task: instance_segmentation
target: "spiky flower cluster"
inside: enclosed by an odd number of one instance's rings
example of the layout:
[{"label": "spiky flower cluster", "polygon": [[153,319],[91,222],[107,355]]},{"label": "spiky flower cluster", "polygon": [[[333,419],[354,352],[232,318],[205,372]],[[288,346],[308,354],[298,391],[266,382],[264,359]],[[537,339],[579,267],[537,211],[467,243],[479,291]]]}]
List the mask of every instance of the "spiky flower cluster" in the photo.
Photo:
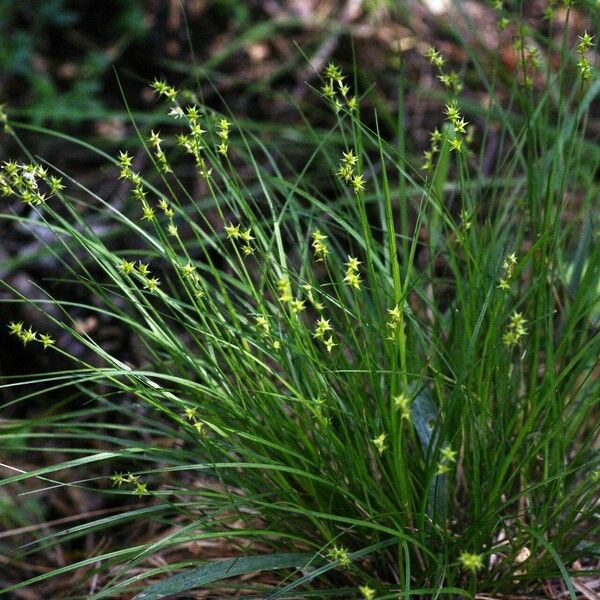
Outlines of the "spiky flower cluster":
[{"label": "spiky flower cluster", "polygon": [[330,320],[325,318],[321,316],[316,323],[314,335],[313,337],[322,341],[327,351],[329,354],[336,345],[331,334],[327,337],[325,337],[327,332],[331,331],[332,327],[330,324]]},{"label": "spiky flower cluster", "polygon": [[221,140],[220,144],[217,147],[217,152],[223,155],[223,156],[227,156],[229,144],[229,135],[230,123],[226,118],[220,118],[217,131],[217,135]]},{"label": "spiky flower cluster", "polygon": [[550,0],[547,7],[544,10],[542,14],[544,20],[551,21],[555,19],[556,14],[556,10],[555,1],[551,0]]},{"label": "spiky flower cluster", "polygon": [[[460,113],[456,99],[452,100],[445,107],[446,120],[451,124],[445,128],[443,133],[436,128],[430,135],[431,144],[430,149],[424,152],[424,161],[422,165],[422,169],[429,171],[433,170],[435,155],[439,152],[440,145],[444,140],[449,143],[451,151],[462,152],[463,148],[463,143],[469,144],[472,140],[472,127],[467,131],[468,122],[466,122]],[[435,50],[431,49],[430,55],[435,64],[441,60],[443,60]]]},{"label": "spiky flower cluster", "polygon": [[280,278],[277,284],[280,302],[286,304],[292,302],[293,298],[291,286],[289,279],[286,277]]},{"label": "spiky flower cluster", "polygon": [[463,209],[460,213],[461,225],[461,229],[465,232],[469,231],[472,225],[472,213],[468,211],[464,210]]},{"label": "spiky flower cluster", "polygon": [[340,566],[345,567],[349,567],[352,563],[347,548],[340,546],[333,546],[327,553],[328,558],[332,561],[338,561]]},{"label": "spiky flower cluster", "polygon": [[356,167],[358,163],[358,158],[351,148],[348,152],[343,152],[339,167],[336,173],[341,180],[351,185],[356,194],[364,190],[365,184],[365,180],[363,174],[356,172]]},{"label": "spiky flower cluster", "polygon": [[375,598],[375,594],[376,594],[375,590],[366,585],[359,587],[359,590],[364,600],[374,600]]},{"label": "spiky flower cluster", "polygon": [[150,135],[148,140],[150,145],[154,151],[154,157],[159,170],[164,174],[171,173],[172,170],[168,162],[165,154],[161,146],[162,141],[158,132],[151,131]]},{"label": "spiky flower cluster", "polygon": [[320,312],[324,310],[324,304],[318,300],[315,296],[313,292],[313,286],[309,284],[304,284],[301,286],[304,291],[308,300],[317,311]]},{"label": "spiky flower cluster", "polygon": [[543,17],[545,20],[552,21],[556,16],[556,12],[559,4],[562,4],[562,6],[567,7],[571,6],[574,2],[574,0],[548,0],[548,6],[544,9],[543,13]]},{"label": "spiky flower cluster", "polygon": [[499,28],[502,32],[509,24],[509,20],[506,16],[504,12],[504,4],[503,0],[493,0],[493,7],[500,15],[498,23]]},{"label": "spiky flower cluster", "polygon": [[483,556],[479,554],[471,553],[463,550],[459,557],[459,561],[463,569],[468,570],[474,573],[482,568],[483,568]]},{"label": "spiky flower cluster", "polygon": [[197,407],[185,407],[184,412],[185,416],[199,434],[204,434],[205,430],[204,423],[198,419],[197,414]]},{"label": "spiky flower cluster", "polygon": [[147,489],[147,483],[141,483],[139,480],[140,476],[134,475],[130,473],[124,475],[121,473],[115,473],[110,479],[112,480],[113,486],[117,486],[120,488],[123,483],[133,484],[134,488],[131,493],[137,494],[140,498],[145,495],[149,495],[150,492]]},{"label": "spiky flower cluster", "polygon": [[432,133],[431,131],[430,138],[431,144],[430,149],[424,152],[424,161],[422,165],[422,169],[427,170],[433,170],[433,160],[435,156],[439,150],[439,146],[442,141],[444,136],[436,127]]},{"label": "spiky flower cluster", "polygon": [[450,446],[445,446],[441,451],[441,456],[440,461],[438,465],[437,473],[441,475],[447,473],[450,469],[450,465],[456,461],[456,451],[452,450]]},{"label": "spiky flower cluster", "polygon": [[315,331],[314,336],[315,338],[322,339],[326,333],[332,329],[330,324],[330,320],[323,317],[320,318],[316,323]]},{"label": "spiky flower cluster", "polygon": [[588,56],[587,57],[589,51],[594,45],[593,40],[593,36],[591,36],[586,32],[584,32],[583,36],[579,36],[579,41],[577,49],[578,58],[578,62],[577,64],[582,80],[585,81],[591,78],[592,74],[592,69],[591,62]]},{"label": "spiky flower cluster", "polygon": [[279,349],[281,345],[280,341],[276,339],[272,339],[271,329],[271,325],[268,318],[264,315],[259,315],[255,317],[255,323],[256,329],[261,337],[272,340],[271,345],[274,349]]},{"label": "spiky flower cluster", "polygon": [[280,302],[288,305],[293,315],[306,310],[305,301],[299,298],[294,298],[292,294],[291,284],[287,277],[282,277],[277,284]]},{"label": "spiky flower cluster", "polygon": [[244,230],[242,230],[240,224],[233,225],[230,221],[229,225],[225,225],[224,228],[227,238],[233,241],[238,241],[241,245],[241,250],[244,256],[251,256],[255,251],[255,247],[250,243],[255,239],[252,235],[252,231],[251,226]]},{"label": "spiky flower cluster", "polygon": [[537,71],[541,70],[542,66],[542,61],[539,49],[534,45],[528,47],[526,52],[527,60],[532,70]]},{"label": "spiky flower cluster", "polygon": [[304,300],[297,298],[292,300],[289,304],[292,314],[296,314],[305,310],[306,309],[305,302]]},{"label": "spiky flower cluster", "polygon": [[346,268],[346,274],[345,272],[344,282],[351,287],[356,289],[360,289],[361,284],[362,280],[360,278],[359,273],[359,269],[360,261],[356,258],[348,256],[348,260],[345,264]]},{"label": "spiky flower cluster", "polygon": [[411,416],[411,401],[405,394],[401,393],[393,397],[393,402],[395,409],[399,412],[401,419],[410,420]]},{"label": "spiky flower cluster", "polygon": [[156,276],[151,276],[151,272],[147,263],[123,260],[117,264],[117,269],[126,277],[130,277],[134,276],[141,281],[145,289],[149,290],[151,292],[156,292],[160,285],[160,281]]},{"label": "spiky flower cluster", "polygon": [[159,97],[165,97],[168,101],[173,102],[176,100],[178,94],[176,89],[173,87],[168,85],[164,79],[162,80],[155,79],[151,86],[151,87]]},{"label": "spiky flower cluster", "polygon": [[507,330],[503,337],[503,341],[507,346],[512,347],[518,344],[522,338],[527,334],[527,330],[525,326],[526,321],[521,313],[515,311],[511,317],[509,323]]},{"label": "spiky flower cluster", "polygon": [[442,57],[441,53],[432,46],[430,46],[426,51],[425,56],[433,66],[437,68],[438,72],[437,77],[450,92],[454,94],[459,94],[462,90],[462,83],[457,73],[453,70],[448,72],[444,70],[445,59]]},{"label": "spiky flower cluster", "polygon": [[48,334],[39,334],[33,330],[32,325],[25,329],[23,322],[10,322],[8,326],[10,334],[18,337],[22,341],[24,346],[31,342],[36,342],[41,343],[44,349],[54,345],[56,341]]},{"label": "spiky flower cluster", "polygon": [[387,448],[385,441],[387,437],[387,433],[381,433],[381,434],[374,438],[372,441],[380,456],[383,454],[383,453]]},{"label": "spiky flower cluster", "polygon": [[318,421],[320,425],[327,426],[331,425],[332,421],[332,417],[326,415],[324,410],[325,406],[325,401],[322,397],[317,397],[310,406],[312,412]]},{"label": "spiky flower cluster", "polygon": [[[206,180],[210,179],[213,170],[208,168],[202,154],[206,147],[203,136],[207,132],[201,126],[201,119],[207,119],[200,108],[195,103],[183,108],[178,101],[178,92],[173,87],[169,86],[162,80],[156,80],[151,86],[158,96],[166,98],[172,105],[168,114],[176,119],[183,119],[187,124],[189,132],[176,135],[176,143],[184,149],[186,153],[192,156],[200,174]],[[229,146],[230,127],[231,123],[225,118],[219,118],[215,126],[216,134],[220,141],[216,148],[217,153],[227,157]]]},{"label": "spiky flower cluster", "polygon": [[503,270],[503,275],[500,279],[497,288],[504,290],[509,290],[514,268],[517,264],[517,258],[515,253],[510,253],[505,259],[502,266]]},{"label": "spiky flower cluster", "polygon": [[461,152],[463,145],[463,137],[467,134],[466,127],[468,124],[461,115],[456,100],[454,100],[445,106],[444,112],[446,115],[446,119],[452,124],[452,132],[448,140],[450,144],[450,149],[453,151]]},{"label": "spiky flower cluster", "polygon": [[64,189],[60,178],[48,175],[48,170],[40,165],[19,163],[12,161],[6,161],[0,169],[0,194],[5,197],[16,196],[25,204],[32,206],[42,205],[50,198]]},{"label": "spiky flower cluster", "polygon": [[177,135],[177,144],[185,150],[187,154],[193,157],[195,163],[202,177],[209,180],[212,170],[207,168],[202,153],[205,147],[203,136],[206,131],[201,127],[200,120],[200,110],[195,104],[187,107],[185,111],[178,107],[183,113],[188,125],[189,133]]},{"label": "spiky flower cluster", "polygon": [[396,334],[403,319],[400,307],[401,306],[397,305],[392,309],[388,309],[389,317],[387,323],[387,325],[390,330],[390,334],[387,339],[393,341],[396,339]]},{"label": "spiky flower cluster", "polygon": [[329,63],[325,70],[324,77],[325,81],[321,89],[324,96],[331,101],[333,107],[336,113],[340,111],[345,106],[350,111],[356,111],[358,108],[358,101],[356,97],[349,95],[350,90],[349,86],[344,83],[345,75],[343,75],[341,68],[333,63]]},{"label": "spiky flower cluster", "polygon": [[260,315],[255,318],[257,330],[259,331],[261,335],[266,336],[270,335],[270,325],[268,319],[264,315]]},{"label": "spiky flower cluster", "polygon": [[[119,152],[117,159],[120,169],[119,178],[130,182],[132,186],[132,195],[134,199],[140,202],[142,211],[142,220],[154,221],[156,217],[155,209],[150,204],[147,197],[147,191],[144,186],[142,178],[138,173],[133,171],[132,166],[132,156],[125,152]],[[160,148],[160,139],[157,134],[153,133],[150,138],[150,143],[159,148],[164,158],[164,154]],[[163,203],[164,210],[172,220],[173,212],[169,207],[165,200]]]},{"label": "spiky flower cluster", "polygon": [[519,34],[515,39],[513,43],[513,48],[516,53],[522,56],[523,78],[523,83],[525,87],[532,88],[534,83],[534,73],[542,70],[542,60],[539,49],[535,45],[531,44],[526,46],[525,42],[530,36],[527,26],[522,25],[519,29]]},{"label": "spiky flower cluster", "polygon": [[194,265],[188,260],[186,263],[179,265],[179,269],[183,278],[191,284],[192,290],[194,295],[198,300],[204,296],[204,292],[201,285],[201,279],[199,275],[196,270],[196,266]]},{"label": "spiky flower cluster", "polygon": [[311,234],[312,240],[312,245],[314,252],[317,261],[324,261],[329,253],[329,249],[325,241],[327,238],[319,229],[315,229]]}]

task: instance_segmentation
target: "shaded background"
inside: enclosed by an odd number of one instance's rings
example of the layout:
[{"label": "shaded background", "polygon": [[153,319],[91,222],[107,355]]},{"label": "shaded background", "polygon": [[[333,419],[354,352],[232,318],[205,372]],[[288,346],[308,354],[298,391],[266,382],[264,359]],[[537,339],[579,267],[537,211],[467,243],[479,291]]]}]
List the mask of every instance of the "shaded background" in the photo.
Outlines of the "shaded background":
[{"label": "shaded background", "polygon": [[[108,201],[120,202],[125,193],[114,168],[96,153],[68,138],[73,137],[113,155],[126,148],[134,155],[136,169],[143,170],[146,159],[132,124],[132,117],[144,133],[166,123],[163,106],[158,106],[148,84],[156,77],[165,77],[171,84],[196,90],[210,107],[234,114],[249,130],[256,131],[275,150],[285,151],[286,159],[301,166],[313,148],[314,140],[302,135],[304,115],[317,127],[328,127],[331,115],[313,88],[319,88],[318,73],[332,60],[351,73],[355,64],[357,85],[368,94],[363,104],[366,116],[373,107],[380,113],[385,136],[386,116],[392,119],[399,101],[398,74],[402,68],[406,83],[404,94],[408,148],[417,165],[429,142],[428,133],[443,121],[443,91],[423,53],[430,44],[435,45],[465,82],[464,99],[473,103],[469,120],[477,125],[476,107],[488,104],[489,98],[468,58],[467,45],[485,62],[499,60],[500,100],[504,81],[508,95],[518,57],[512,47],[514,25],[500,36],[492,3],[472,0],[453,3],[445,0],[261,0],[242,2],[235,0],[0,0],[0,99],[23,145],[5,133],[0,138],[0,159],[26,159],[26,150],[44,159]],[[9,218],[0,220],[0,277],[14,289],[0,288],[0,300],[22,296],[44,299],[42,288],[73,302],[94,302],[81,296],[81,288],[66,281],[60,263],[43,251],[48,240],[42,227],[22,227]],[[42,495],[10,496],[0,488],[0,531],[22,528],[26,543],[28,524],[55,520],[102,509],[101,496],[70,487]],[[58,336],[41,314],[25,304],[0,303],[0,379],[64,367],[36,348],[26,347],[7,333],[6,322],[19,319]],[[144,359],[135,339],[112,322],[75,308],[72,314],[79,326],[122,360],[138,364]],[[15,396],[9,387],[0,390],[1,424],[10,428],[24,416],[52,414],[70,399],[60,395],[12,405]],[[534,38],[537,31],[559,42],[564,29],[564,9],[558,9],[553,26],[543,17],[548,1],[523,2],[524,15]],[[598,31],[583,2],[573,9],[567,34],[571,46],[584,30]],[[66,457],[26,454],[20,467],[29,470]],[[22,591],[22,598],[60,597],[60,586],[69,582],[52,581],[43,592]],[[11,565],[12,581],[44,571],[45,565]],[[1,198],[0,212],[36,218],[14,200]],[[496,161],[493,130],[485,150],[487,168],[492,170]],[[183,171],[179,174],[191,189],[201,189],[197,174]],[[591,111],[590,135],[600,135],[598,106]],[[93,554],[99,542],[90,538],[88,547],[73,547],[73,553]],[[80,346],[66,348],[88,363],[96,360]],[[9,545],[0,532],[0,572]],[[118,247],[133,247],[136,240],[122,239],[117,232],[114,242]],[[521,2],[506,2],[509,13],[519,14]],[[14,487],[12,492],[25,491],[30,482]],[[52,556],[53,565],[70,559]]]},{"label": "shaded background", "polygon": [[[393,121],[386,132],[386,120],[393,119],[398,103],[398,73],[401,68],[406,80],[404,95],[408,151],[419,165],[431,130],[442,122],[443,90],[423,53],[434,44],[466,83],[462,97],[474,107],[467,116],[477,127],[476,106],[486,106],[490,99],[469,59],[467,47],[490,65],[499,60],[499,98],[505,81],[507,97],[519,58],[511,46],[517,32],[514,23],[500,35],[497,13],[486,0],[413,0],[149,0],[0,0],[0,98],[24,147],[5,134],[0,137],[0,160],[25,158],[24,148],[44,159],[103,198],[118,199],[125,193],[106,159],[63,136],[75,137],[113,156],[125,148],[136,157],[136,169],[142,169],[146,160],[133,126],[132,118],[145,133],[168,122],[148,85],[156,77],[164,77],[173,85],[198,91],[207,106],[236,116],[248,130],[259,132],[265,141],[300,166],[312,150],[314,141],[301,133],[305,116],[314,127],[329,127],[331,116],[314,89],[320,87],[318,75],[330,60],[337,62],[350,74],[356,64],[356,83],[366,95],[361,104],[367,123],[373,108],[378,110],[384,135],[396,129]],[[41,228],[26,229],[7,220],[0,220],[0,276],[27,297],[40,297],[39,285],[68,296],[71,288],[50,281],[61,276],[60,266],[41,254],[46,239]],[[36,356],[6,333],[5,321],[22,319],[39,325],[40,315],[26,307],[0,305],[0,375],[47,369],[43,352]],[[560,45],[566,10],[558,7],[552,26],[544,17],[548,0],[525,1],[505,2],[507,15],[516,17],[523,11],[533,44],[537,34],[549,35]],[[572,9],[567,34],[571,45],[583,30],[597,30],[584,0]],[[108,327],[100,331],[113,351],[128,346],[123,333]],[[24,215],[27,211],[12,199],[1,201],[0,211]],[[495,163],[493,130],[484,166],[489,172]],[[200,186],[196,174],[179,173],[193,190]],[[92,330],[99,325],[82,314],[82,326]],[[590,133],[600,135],[599,120],[591,118]],[[316,184],[327,185],[326,179],[314,173]],[[8,291],[0,289],[1,298],[8,298]]]}]

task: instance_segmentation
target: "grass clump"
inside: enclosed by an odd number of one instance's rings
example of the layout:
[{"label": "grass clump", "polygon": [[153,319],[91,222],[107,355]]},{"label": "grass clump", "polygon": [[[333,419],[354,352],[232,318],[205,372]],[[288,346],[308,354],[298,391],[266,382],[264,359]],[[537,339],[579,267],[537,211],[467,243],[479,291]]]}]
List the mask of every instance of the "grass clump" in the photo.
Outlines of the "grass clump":
[{"label": "grass clump", "polygon": [[[545,579],[561,579],[575,598],[572,576],[597,574],[598,394],[600,244],[596,244],[598,145],[585,135],[589,107],[597,91],[591,59],[592,38],[583,33],[578,50],[561,47],[559,71],[545,73],[546,85],[536,88],[526,53],[512,86],[508,112],[486,77],[491,103],[483,117],[461,95],[463,85],[435,48],[426,53],[448,95],[423,166],[412,157],[403,133],[403,106],[387,114],[363,111],[358,86],[333,63],[323,72],[321,94],[334,123],[327,131],[305,130],[315,149],[300,165],[206,105],[192,92],[176,90],[160,79],[152,85],[174,122],[167,133],[140,133],[140,142],[155,168],[139,174],[129,153],[113,159],[116,176],[129,184],[130,200],[121,209],[41,163],[5,163],[0,180],[4,195],[20,198],[55,237],[48,250],[70,280],[87,291],[89,302],[70,302],[48,296],[36,305],[47,317],[50,332],[39,332],[19,320],[5,324],[23,343],[75,360],[73,368],[5,383],[25,390],[15,402],[61,394],[61,410],[42,410],[42,417],[7,424],[2,434],[16,453],[58,450],[78,457],[3,479],[7,487],[35,477],[46,486],[77,486],[125,502],[125,509],[68,529],[57,537],[40,535],[14,552],[19,560],[106,530],[112,541],[106,549],[7,588],[11,591],[71,572],[84,573],[76,597],[92,577],[102,582],[89,597],[100,598],[140,589],[139,599],[179,593],[250,572],[283,569],[284,577],[239,586],[263,598],[296,597],[393,598],[413,596],[470,596],[537,589]],[[94,314],[130,331],[144,358],[135,365],[104,349],[73,315]],[[181,547],[228,539],[227,551],[216,564],[176,553]],[[131,545],[121,531],[147,526],[158,522],[152,538]],[[64,349],[66,337],[97,357],[93,364]],[[499,146],[492,169],[487,169],[486,142],[493,134]],[[198,174],[197,193],[182,179],[181,162]],[[124,236],[128,247],[119,246],[90,220]],[[381,120],[398,124],[390,136],[381,132]],[[150,559],[160,553],[174,558],[160,565]]]}]

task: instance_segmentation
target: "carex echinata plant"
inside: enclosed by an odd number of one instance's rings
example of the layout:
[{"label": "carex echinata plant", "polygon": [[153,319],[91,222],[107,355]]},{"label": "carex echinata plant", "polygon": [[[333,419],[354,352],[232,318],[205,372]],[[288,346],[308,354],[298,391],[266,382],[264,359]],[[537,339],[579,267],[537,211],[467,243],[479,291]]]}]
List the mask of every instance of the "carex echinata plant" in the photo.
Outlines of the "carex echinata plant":
[{"label": "carex echinata plant", "polygon": [[[388,114],[372,111],[353,78],[332,63],[323,71],[318,92],[332,119],[329,130],[307,130],[315,146],[300,166],[236,121],[205,106],[196,93],[157,80],[151,85],[172,121],[165,131],[139,132],[139,142],[152,167],[139,173],[132,155],[124,151],[112,160],[115,176],[127,185],[129,201],[118,207],[40,161],[6,161],[0,174],[0,190],[7,199],[19,199],[53,237],[47,251],[62,265],[66,279],[86,290],[90,302],[18,297],[4,305],[5,325],[26,347],[70,359],[73,368],[4,382],[21,394],[13,403],[68,394],[58,410],[4,427],[3,435],[15,452],[5,461],[18,467],[20,455],[58,446],[76,458],[4,478],[4,487],[35,477],[42,488],[74,485],[111,498],[125,508],[13,548],[15,560],[54,549],[101,530],[112,541],[99,552],[58,566],[5,589],[4,593],[78,571],[81,593],[95,577],[93,599],[139,591],[139,598],[155,598],[226,583],[262,598],[309,597],[380,598],[458,596],[536,589],[544,580],[558,579],[575,598],[572,577],[598,574],[598,357],[600,353],[600,265],[597,140],[587,134],[590,109],[600,87],[594,67],[594,38],[583,31],[576,47],[549,48],[560,60],[555,69],[521,26],[514,45],[517,65],[507,102],[495,94],[502,65],[485,66],[473,52],[470,57],[491,99],[486,110],[467,101],[461,78],[434,47],[424,55],[439,79],[440,117],[423,162],[413,158],[405,135],[383,135],[382,120],[404,126],[402,103]],[[101,317],[127,330],[141,350],[135,363],[104,348],[79,322],[81,311]],[[48,333],[10,316],[11,302],[31,302],[47,317]],[[180,550],[210,541],[222,543],[221,562]],[[91,214],[127,241],[119,246],[90,222]],[[152,522],[153,536],[128,540],[123,528],[138,532]],[[273,570],[278,578],[243,580],[235,576]],[[74,356],[60,341],[68,338],[87,351]],[[193,190],[181,172],[182,163],[197,175]],[[487,150],[492,136],[496,150],[491,169]],[[26,225],[29,217],[7,214]]]}]

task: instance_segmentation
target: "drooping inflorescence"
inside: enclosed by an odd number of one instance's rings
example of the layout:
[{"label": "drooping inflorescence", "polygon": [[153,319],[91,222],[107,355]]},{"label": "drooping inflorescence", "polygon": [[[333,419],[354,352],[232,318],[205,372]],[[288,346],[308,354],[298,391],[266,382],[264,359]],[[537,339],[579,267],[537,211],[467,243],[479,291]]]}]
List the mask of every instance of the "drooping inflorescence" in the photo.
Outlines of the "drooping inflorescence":
[{"label": "drooping inflorescence", "polygon": [[37,164],[29,163],[21,163],[14,161],[6,161],[0,169],[0,194],[6,197],[15,196],[26,205],[39,206],[47,202],[50,198],[64,190],[61,178],[49,174],[48,169]]}]

